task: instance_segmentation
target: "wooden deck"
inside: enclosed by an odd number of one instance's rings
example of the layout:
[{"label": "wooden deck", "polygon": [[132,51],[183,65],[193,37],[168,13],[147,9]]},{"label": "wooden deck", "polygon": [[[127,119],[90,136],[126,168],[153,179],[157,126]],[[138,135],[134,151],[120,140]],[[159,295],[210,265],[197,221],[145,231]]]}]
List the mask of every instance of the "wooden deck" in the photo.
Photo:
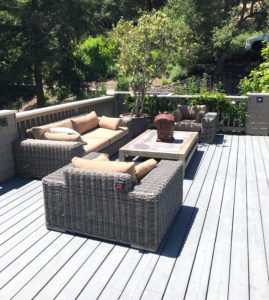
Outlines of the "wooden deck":
[{"label": "wooden deck", "polygon": [[151,253],[104,241],[50,231],[45,228],[44,221],[42,187],[40,181],[15,178],[0,185],[0,299],[97,299],[211,299],[244,299],[269,299],[269,137],[259,137],[228,135],[218,135],[214,145],[201,145],[191,161],[186,171],[184,183],[184,203],[163,242],[158,253]]}]

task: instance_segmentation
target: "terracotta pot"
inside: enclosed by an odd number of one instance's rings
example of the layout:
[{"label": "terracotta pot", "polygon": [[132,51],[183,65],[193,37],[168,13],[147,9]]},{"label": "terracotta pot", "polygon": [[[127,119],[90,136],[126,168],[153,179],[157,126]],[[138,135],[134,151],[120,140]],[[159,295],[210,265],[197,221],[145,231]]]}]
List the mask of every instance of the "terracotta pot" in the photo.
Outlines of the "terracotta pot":
[{"label": "terracotta pot", "polygon": [[134,138],[143,132],[148,129],[149,120],[147,115],[145,114],[138,116],[132,116],[128,113],[124,113],[126,114],[121,114],[120,117],[122,120],[122,125],[128,127],[129,131],[129,136],[130,134],[131,138]]}]

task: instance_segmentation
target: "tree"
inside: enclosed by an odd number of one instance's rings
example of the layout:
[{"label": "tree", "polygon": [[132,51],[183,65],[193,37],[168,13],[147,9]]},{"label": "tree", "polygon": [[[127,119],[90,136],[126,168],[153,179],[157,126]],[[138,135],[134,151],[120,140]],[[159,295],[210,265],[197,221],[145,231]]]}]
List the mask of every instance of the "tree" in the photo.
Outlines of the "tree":
[{"label": "tree", "polygon": [[221,70],[223,62],[227,55],[233,37],[245,31],[256,31],[264,29],[267,25],[266,20],[268,14],[267,11],[269,0],[251,0],[253,1],[245,0],[170,0],[168,7],[168,12],[174,20],[181,19],[192,29],[194,41],[199,45],[199,51],[198,60],[203,61],[207,61],[213,58],[218,62],[217,69],[218,74]]},{"label": "tree", "polygon": [[[38,107],[45,106],[45,101],[43,88],[44,80],[67,84],[72,87],[73,83],[68,77],[74,69],[75,58],[73,59],[72,54],[81,37],[94,32],[91,15],[92,9],[90,1],[84,0],[61,0],[57,1],[49,0],[9,0],[11,1],[0,0],[1,15],[0,22],[0,39],[3,48],[8,50],[0,52],[0,65],[4,65],[9,74],[23,74],[23,76],[13,76],[25,84],[25,77],[30,81],[34,81],[36,87],[36,91]],[[54,75],[59,74],[64,81],[58,80]],[[65,70],[68,65],[70,70]],[[9,39],[5,39],[8,35]],[[91,33],[89,28],[92,28]]]},{"label": "tree", "polygon": [[262,56],[264,60],[264,62],[262,62],[258,68],[251,71],[249,77],[245,77],[244,79],[240,81],[239,85],[240,93],[242,94],[246,94],[250,92],[256,92],[268,93],[269,91],[269,46],[265,47],[267,48],[262,49]]},{"label": "tree", "polygon": [[118,62],[120,69],[120,73],[131,77],[131,81],[130,85],[135,95],[135,104],[131,112],[132,115],[138,115],[142,113],[147,90],[155,77],[161,74],[165,70],[167,61],[172,61],[178,54],[182,48],[186,34],[186,27],[176,27],[172,21],[162,12],[153,10],[152,14],[142,13],[136,24],[132,21],[124,21],[122,18],[114,29],[111,35],[111,39],[118,43],[120,54]]}]

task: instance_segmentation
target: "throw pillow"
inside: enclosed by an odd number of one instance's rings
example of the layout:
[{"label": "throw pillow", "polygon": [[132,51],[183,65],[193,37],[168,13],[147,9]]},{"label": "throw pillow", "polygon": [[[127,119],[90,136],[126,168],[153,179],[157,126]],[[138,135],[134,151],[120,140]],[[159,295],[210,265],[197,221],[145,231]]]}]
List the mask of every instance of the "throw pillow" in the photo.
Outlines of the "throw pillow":
[{"label": "throw pillow", "polygon": [[100,154],[97,158],[93,159],[95,161],[110,161],[108,156],[104,154]]},{"label": "throw pillow", "polygon": [[105,161],[98,161],[85,159],[77,157],[72,158],[72,163],[75,168],[89,169],[94,170],[105,171],[110,172],[125,173],[130,174],[133,182],[136,183],[135,167],[135,163],[133,162],[125,162]]},{"label": "throw pillow", "polygon": [[72,135],[68,134],[58,133],[45,132],[44,137],[44,139],[49,140],[65,141],[74,142],[81,142],[81,138],[80,135]]},{"label": "throw pillow", "polygon": [[135,166],[135,173],[137,181],[139,181],[147,174],[157,165],[157,161],[155,159],[151,158]]},{"label": "throw pillow", "polygon": [[80,141],[85,145],[87,144],[86,140],[81,136],[80,135],[78,132],[72,129],[64,127],[56,127],[54,128],[49,128],[49,130],[51,133],[62,134],[75,135],[79,135],[80,137]]},{"label": "throw pillow", "polygon": [[182,114],[180,109],[176,109],[178,110],[174,111],[175,121],[178,122],[182,120]]},{"label": "throw pillow", "polygon": [[113,130],[117,130],[121,121],[121,119],[119,118],[114,118],[102,116],[100,119],[99,126],[99,127]]},{"label": "throw pillow", "polygon": [[99,123],[99,121],[95,111],[92,112],[84,116],[73,118],[71,119],[73,126],[73,127],[78,133],[82,134],[88,131],[97,127]]},{"label": "throw pillow", "polygon": [[186,105],[178,105],[177,108],[181,110],[182,115],[182,119],[188,119],[195,120],[195,113],[194,106]]},{"label": "throw pillow", "polygon": [[33,135],[35,139],[44,139],[44,134],[49,131],[49,128],[47,127],[43,127],[39,126],[41,127],[32,127],[32,135]]}]

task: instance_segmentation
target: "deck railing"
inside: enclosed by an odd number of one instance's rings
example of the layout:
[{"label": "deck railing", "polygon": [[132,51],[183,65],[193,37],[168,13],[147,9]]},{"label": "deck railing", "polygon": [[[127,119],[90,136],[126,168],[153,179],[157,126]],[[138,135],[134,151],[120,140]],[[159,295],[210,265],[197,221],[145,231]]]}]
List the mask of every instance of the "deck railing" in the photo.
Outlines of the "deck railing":
[{"label": "deck railing", "polygon": [[98,116],[106,115],[107,116],[116,116],[118,113],[117,103],[114,96],[106,96],[102,97],[84,100],[68,103],[50,106],[48,107],[22,112],[16,114],[16,119],[19,136],[22,138],[24,138],[26,134],[26,130],[34,126],[37,126],[53,122],[74,116],[90,112],[94,110]]},{"label": "deck railing", "polygon": [[[219,121],[218,130],[221,131],[230,132],[232,131],[245,132],[245,118],[244,114],[237,114],[229,113],[222,111],[218,111],[219,115]],[[174,104],[187,104],[189,100],[200,97],[198,95],[157,95],[157,98],[163,101],[168,101]],[[226,96],[231,102],[231,106],[236,106],[242,111],[246,113],[247,109],[248,96]],[[214,98],[214,96],[211,97]]]},{"label": "deck railing", "polygon": [[[34,126],[37,126],[60,120],[77,115],[90,112],[94,110],[99,116],[103,115],[110,116],[117,116],[123,112],[123,108],[122,103],[127,92],[126,93],[121,92],[113,94],[115,95],[84,100],[63,104],[56,105],[38,109],[22,112],[16,114],[16,120],[19,136],[23,139],[26,135],[26,130]],[[235,117],[227,113],[219,111],[219,123],[218,130],[223,131],[234,131],[245,132],[245,118],[240,116]],[[197,95],[157,95],[157,98],[161,101],[168,101],[174,105],[186,103],[191,99],[198,97]],[[226,96],[232,101],[230,105],[235,105],[240,107],[244,110],[247,110],[247,101],[248,97],[240,96]]]}]

